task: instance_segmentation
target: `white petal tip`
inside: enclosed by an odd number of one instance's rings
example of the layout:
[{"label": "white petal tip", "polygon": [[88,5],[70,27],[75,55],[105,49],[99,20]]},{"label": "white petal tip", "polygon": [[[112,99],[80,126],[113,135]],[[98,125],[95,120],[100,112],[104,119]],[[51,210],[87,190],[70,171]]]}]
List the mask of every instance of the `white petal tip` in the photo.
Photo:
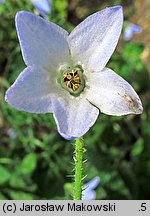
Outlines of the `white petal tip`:
[{"label": "white petal tip", "polygon": [[111,7],[113,9],[117,11],[118,10],[122,10],[124,8],[120,5],[115,6]]},{"label": "white petal tip", "polygon": [[136,114],[141,114],[143,111],[143,109],[141,101],[139,98],[135,98],[131,97],[130,96],[125,94],[124,97],[125,100],[129,109],[131,112],[131,113]]},{"label": "white petal tip", "polygon": [[17,23],[27,18],[29,17],[27,16],[37,16],[37,15],[30,13],[32,12],[24,11],[20,11],[16,13],[15,19],[15,23]]},{"label": "white petal tip", "polygon": [[20,11],[16,13],[15,19],[16,29],[19,23],[22,19],[24,15],[25,11]]},{"label": "white petal tip", "polygon": [[113,11],[111,12],[116,13],[120,16],[123,17],[123,7],[119,5],[116,5],[118,6],[114,6],[107,9],[109,9]]},{"label": "white petal tip", "polygon": [[135,114],[142,114],[143,110],[142,104],[140,103],[138,103],[138,106],[136,110],[135,109]]},{"label": "white petal tip", "polygon": [[[61,131],[58,125],[58,129],[57,127],[59,133],[64,139],[69,140],[75,140],[75,139],[80,137],[83,135],[81,135],[77,137],[78,136],[73,136],[69,134],[66,133],[66,134],[62,132]],[[57,121],[55,117],[55,119],[57,125]]]},{"label": "white petal tip", "polygon": [[106,8],[107,9],[109,9],[115,12],[118,12],[116,11],[123,13],[123,7],[120,5],[116,5],[118,6],[114,6]]},{"label": "white petal tip", "polygon": [[17,109],[15,106],[14,102],[13,104],[13,99],[14,99],[12,95],[13,93],[13,88],[11,85],[7,91],[6,90],[5,96],[5,100],[8,104]]},{"label": "white petal tip", "polygon": [[9,105],[9,92],[11,87],[6,91],[5,96],[5,100]]},{"label": "white petal tip", "polygon": [[20,11],[18,12],[17,12],[15,17],[15,21],[19,21],[18,20],[22,15],[25,15],[23,14],[27,12],[23,11]]}]

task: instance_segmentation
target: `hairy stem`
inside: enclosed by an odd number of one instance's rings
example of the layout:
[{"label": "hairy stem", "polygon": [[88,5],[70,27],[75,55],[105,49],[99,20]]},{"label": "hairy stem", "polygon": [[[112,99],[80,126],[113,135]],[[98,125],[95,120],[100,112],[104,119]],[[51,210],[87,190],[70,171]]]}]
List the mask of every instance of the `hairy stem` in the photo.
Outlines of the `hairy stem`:
[{"label": "hairy stem", "polygon": [[83,145],[83,141],[84,141],[82,137],[78,138],[77,138],[75,142],[75,160],[74,158],[75,162],[75,175],[74,192],[74,200],[81,200],[82,198],[82,186],[83,182],[82,184],[83,172],[83,154],[84,150]]}]

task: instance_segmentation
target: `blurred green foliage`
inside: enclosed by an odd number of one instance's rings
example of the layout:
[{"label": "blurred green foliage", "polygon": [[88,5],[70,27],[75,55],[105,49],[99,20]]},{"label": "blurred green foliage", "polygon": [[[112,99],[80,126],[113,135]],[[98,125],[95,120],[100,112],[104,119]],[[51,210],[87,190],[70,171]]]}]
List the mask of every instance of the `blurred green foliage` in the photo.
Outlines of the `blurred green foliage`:
[{"label": "blurred green foliage", "polygon": [[[17,11],[26,10],[38,13],[30,1],[21,0],[6,0],[6,4],[0,6],[0,199],[72,199],[73,177],[73,161],[74,141],[69,142],[63,139],[57,132],[55,123],[51,114],[39,115],[17,111],[7,104],[4,100],[4,95],[6,90],[14,81],[18,75],[25,67],[21,54],[14,23],[14,17]],[[84,157],[89,159],[84,165],[85,183],[98,175],[101,179],[101,184],[96,188],[97,199],[150,199],[150,147],[149,143],[150,137],[150,117],[148,97],[150,93],[150,85],[148,72],[140,57],[144,49],[143,45],[138,43],[128,42],[121,40],[118,48],[109,63],[109,67],[113,69],[132,84],[142,98],[144,109],[143,115],[137,116],[132,115],[124,117],[112,117],[101,114],[96,123],[85,136],[85,146],[87,150]],[[68,15],[71,1],[63,0],[54,0],[52,3],[52,11],[49,17],[50,20],[65,28],[70,32],[74,25]],[[99,1],[99,7],[95,4],[95,9],[87,7],[87,15],[104,7],[110,5],[110,1]],[[113,1],[111,5],[120,4],[123,2],[122,1]],[[89,3],[94,1],[87,1]]]}]

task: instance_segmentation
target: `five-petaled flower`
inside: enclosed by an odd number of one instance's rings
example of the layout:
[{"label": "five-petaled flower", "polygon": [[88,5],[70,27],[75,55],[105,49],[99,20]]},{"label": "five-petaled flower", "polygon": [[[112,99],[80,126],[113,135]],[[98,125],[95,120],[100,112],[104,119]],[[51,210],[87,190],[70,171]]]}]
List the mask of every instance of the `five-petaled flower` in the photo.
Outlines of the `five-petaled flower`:
[{"label": "five-petaled flower", "polygon": [[131,38],[132,38],[134,34],[138,34],[142,32],[142,28],[139,26],[132,23],[129,23],[125,29],[124,32],[124,39],[127,41],[131,40]]},{"label": "five-petaled flower", "polygon": [[6,93],[6,101],[11,105],[17,109],[33,113],[48,113],[52,112],[59,132],[65,139],[74,139],[81,136],[86,133],[95,122],[99,114],[99,110],[103,113],[110,115],[140,114],[143,108],[140,99],[132,87],[122,78],[112,70],[105,67],[115,49],[121,32],[123,21],[123,13],[121,5],[107,8],[88,17],[75,28],[70,34],[62,28],[57,25],[31,13],[23,11],[16,14],[16,26],[22,52],[23,58],[27,67],[19,76],[15,82]]},{"label": "five-petaled flower", "polygon": [[0,4],[4,4],[5,2],[5,0],[0,0]]}]

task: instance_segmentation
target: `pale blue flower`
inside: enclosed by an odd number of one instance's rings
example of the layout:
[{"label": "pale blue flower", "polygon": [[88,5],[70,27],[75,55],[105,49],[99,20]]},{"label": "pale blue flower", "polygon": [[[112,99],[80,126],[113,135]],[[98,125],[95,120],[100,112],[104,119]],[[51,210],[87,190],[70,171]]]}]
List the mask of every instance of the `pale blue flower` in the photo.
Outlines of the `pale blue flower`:
[{"label": "pale blue flower", "polygon": [[29,12],[24,11],[17,13],[15,21],[23,58],[27,67],[19,76],[15,82],[8,90],[5,98],[8,103],[17,109],[33,113],[48,113],[52,112],[57,125],[58,131],[65,139],[74,139],[85,134],[95,122],[98,116],[100,111],[109,115],[124,115],[133,113],[138,114],[142,112],[142,105],[138,96],[132,87],[122,78],[109,68],[105,67],[116,47],[121,32],[123,21],[123,14],[121,5],[105,9],[90,16],[78,25],[70,34],[62,28],[57,25]]},{"label": "pale blue flower", "polygon": [[98,185],[100,182],[100,178],[97,176],[94,178],[86,184],[83,186],[82,196],[82,200],[92,200],[96,199],[96,192],[94,190]]},{"label": "pale blue flower", "polygon": [[5,0],[0,0],[0,4],[4,4],[5,2]]},{"label": "pale blue flower", "polygon": [[142,32],[142,28],[139,26],[131,23],[129,24],[128,25],[125,29],[124,32],[124,38],[127,42],[128,41],[132,38],[134,34],[141,33]]},{"label": "pale blue flower", "polygon": [[12,129],[14,128],[10,128],[7,130],[7,134],[10,138],[15,139],[17,136],[16,132]]},{"label": "pale blue flower", "polygon": [[50,0],[31,0],[37,9],[43,17],[46,17],[48,13],[49,15],[51,11],[51,4]]}]

